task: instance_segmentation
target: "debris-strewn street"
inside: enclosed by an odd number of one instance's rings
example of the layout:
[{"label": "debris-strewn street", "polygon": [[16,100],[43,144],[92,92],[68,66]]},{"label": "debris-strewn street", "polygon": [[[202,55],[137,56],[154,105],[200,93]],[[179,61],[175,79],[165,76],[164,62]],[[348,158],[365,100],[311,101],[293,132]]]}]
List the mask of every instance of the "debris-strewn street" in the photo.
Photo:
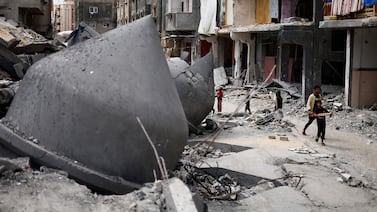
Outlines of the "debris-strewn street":
[{"label": "debris-strewn street", "polygon": [[377,211],[377,0],[315,0],[311,1],[283,0],[144,0],[1,0],[0,5],[0,212],[126,211],[135,212],[157,211],[168,212],[247,211],[278,212]]},{"label": "debris-strewn street", "polygon": [[[195,137],[191,139],[191,148],[187,148],[182,159],[182,165],[177,175],[191,186],[193,190],[201,193],[208,204],[210,211],[374,211],[377,206],[376,198],[377,192],[377,165],[373,162],[377,154],[375,131],[377,116],[375,111],[363,110],[335,112],[334,116],[328,120],[329,124],[325,147],[315,142],[315,126],[311,126],[306,137],[300,134],[307,118],[303,111],[294,107],[299,104],[300,100],[286,100],[282,111],[274,112],[274,102],[270,97],[269,91],[257,93],[251,100],[251,114],[240,114],[231,120],[232,127],[224,130],[217,140],[208,148],[208,143],[196,146],[208,136]],[[224,120],[246,96],[246,91],[230,90],[225,95],[223,113],[218,113],[209,117],[219,122]],[[368,118],[373,124],[370,129],[367,125],[363,128],[347,126],[348,117],[361,117],[368,113]],[[261,127],[259,120],[269,116],[275,117]],[[361,120],[351,122],[361,126],[365,121]],[[368,131],[371,135],[361,133]],[[196,150],[197,154],[192,154]]]},{"label": "debris-strewn street", "polygon": [[[179,178],[208,205],[208,211],[374,211],[377,207],[377,174],[377,165],[372,161],[377,155],[377,139],[365,134],[359,134],[359,128],[337,128],[339,122],[347,122],[342,111],[337,112],[328,120],[329,124],[325,147],[314,142],[315,126],[310,126],[307,137],[300,134],[306,119],[301,109],[290,110],[292,106],[296,105],[301,101],[295,100],[285,101],[282,111],[274,112],[274,104],[269,91],[265,90],[258,93],[250,100],[251,114],[241,112],[226,125],[225,129],[214,143],[201,142],[211,134],[192,135],[188,146],[186,146],[179,164],[171,174]],[[0,165],[1,169],[1,198],[0,207],[1,211],[41,211],[59,207],[61,211],[158,211],[165,207],[161,182],[150,184],[137,191],[122,196],[105,195],[96,193],[68,178],[66,172],[43,167],[31,169],[27,159],[19,159],[15,162],[9,163],[3,158]],[[224,105],[224,112],[212,114],[207,117],[221,124],[245,97],[246,90],[225,90]],[[365,113],[376,124],[376,112],[367,110],[347,111],[348,116],[359,116]],[[271,114],[275,118],[261,126],[258,120]],[[19,165],[14,167],[11,163]]]}]

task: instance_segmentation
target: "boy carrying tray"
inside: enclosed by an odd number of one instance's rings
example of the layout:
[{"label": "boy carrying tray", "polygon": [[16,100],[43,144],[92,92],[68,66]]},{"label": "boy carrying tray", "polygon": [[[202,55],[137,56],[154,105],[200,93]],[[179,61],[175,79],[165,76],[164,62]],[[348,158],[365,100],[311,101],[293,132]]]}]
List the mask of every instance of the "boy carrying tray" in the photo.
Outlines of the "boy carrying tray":
[{"label": "boy carrying tray", "polygon": [[322,106],[322,101],[317,101],[315,102],[316,106],[313,111],[313,117],[317,119],[317,129],[318,127],[317,136],[315,140],[317,143],[320,137],[321,139],[321,144],[324,145],[325,145],[324,141],[325,137],[326,125],[326,116],[331,116],[332,114],[324,108]]}]

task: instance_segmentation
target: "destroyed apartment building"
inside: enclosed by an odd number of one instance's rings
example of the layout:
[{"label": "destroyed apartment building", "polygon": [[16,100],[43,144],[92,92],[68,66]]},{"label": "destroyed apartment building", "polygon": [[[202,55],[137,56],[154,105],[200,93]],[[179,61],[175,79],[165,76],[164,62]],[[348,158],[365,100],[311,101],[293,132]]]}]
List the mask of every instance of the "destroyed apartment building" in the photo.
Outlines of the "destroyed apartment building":
[{"label": "destroyed apartment building", "polygon": [[[202,13],[201,21],[203,27],[198,30],[212,45],[216,67],[224,67],[228,76],[232,76],[238,85],[247,84],[257,81],[262,81],[273,71],[273,78],[294,84],[298,84],[302,91],[302,96],[308,96],[311,92],[312,87],[316,84],[338,85],[344,87],[346,105],[360,107],[373,105],[376,101],[376,88],[373,82],[377,79],[375,70],[377,66],[373,57],[377,49],[375,44],[376,14],[376,6],[375,1],[327,1],[324,5],[322,0],[306,1],[285,0],[281,1],[271,0],[266,1],[250,0],[231,1],[212,1],[202,2]],[[349,4],[361,4],[352,11],[332,10],[336,5]]]}]

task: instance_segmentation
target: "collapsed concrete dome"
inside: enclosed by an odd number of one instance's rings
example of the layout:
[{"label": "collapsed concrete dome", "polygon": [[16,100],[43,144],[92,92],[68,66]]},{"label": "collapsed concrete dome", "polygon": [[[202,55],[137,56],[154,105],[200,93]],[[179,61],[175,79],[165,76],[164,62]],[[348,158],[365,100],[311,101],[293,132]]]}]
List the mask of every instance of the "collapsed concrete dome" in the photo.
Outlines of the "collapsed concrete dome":
[{"label": "collapsed concrete dome", "polygon": [[[30,157],[36,163],[65,170],[74,178],[94,188],[119,194],[128,192],[142,184],[154,180],[153,170],[159,173],[154,153],[136,118],[140,118],[159,153],[165,160],[168,169],[174,168],[187,141],[188,129],[185,116],[178,93],[170,74],[160,43],[159,36],[152,18],[146,17],[123,27],[108,32],[99,37],[90,39],[40,60],[29,69],[12,103],[5,119],[0,126],[0,142],[17,153]],[[27,140],[32,135],[36,143]]]},{"label": "collapsed concrete dome", "polygon": [[172,58],[168,59],[168,63],[172,76],[175,80],[175,82],[185,114],[190,126],[190,130],[194,132],[196,131],[195,129],[211,111],[213,107],[215,98],[213,72],[213,57],[211,53],[198,60],[191,67],[183,60],[179,58]]}]

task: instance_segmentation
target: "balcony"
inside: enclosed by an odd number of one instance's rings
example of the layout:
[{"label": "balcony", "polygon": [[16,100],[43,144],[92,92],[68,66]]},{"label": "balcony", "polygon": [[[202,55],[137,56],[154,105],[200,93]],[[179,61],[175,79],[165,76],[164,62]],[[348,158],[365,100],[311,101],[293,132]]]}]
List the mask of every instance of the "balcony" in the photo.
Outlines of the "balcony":
[{"label": "balcony", "polygon": [[198,22],[197,17],[195,17],[194,13],[167,13],[165,16],[166,29],[164,30],[169,31],[195,31],[197,28],[197,24]]}]

